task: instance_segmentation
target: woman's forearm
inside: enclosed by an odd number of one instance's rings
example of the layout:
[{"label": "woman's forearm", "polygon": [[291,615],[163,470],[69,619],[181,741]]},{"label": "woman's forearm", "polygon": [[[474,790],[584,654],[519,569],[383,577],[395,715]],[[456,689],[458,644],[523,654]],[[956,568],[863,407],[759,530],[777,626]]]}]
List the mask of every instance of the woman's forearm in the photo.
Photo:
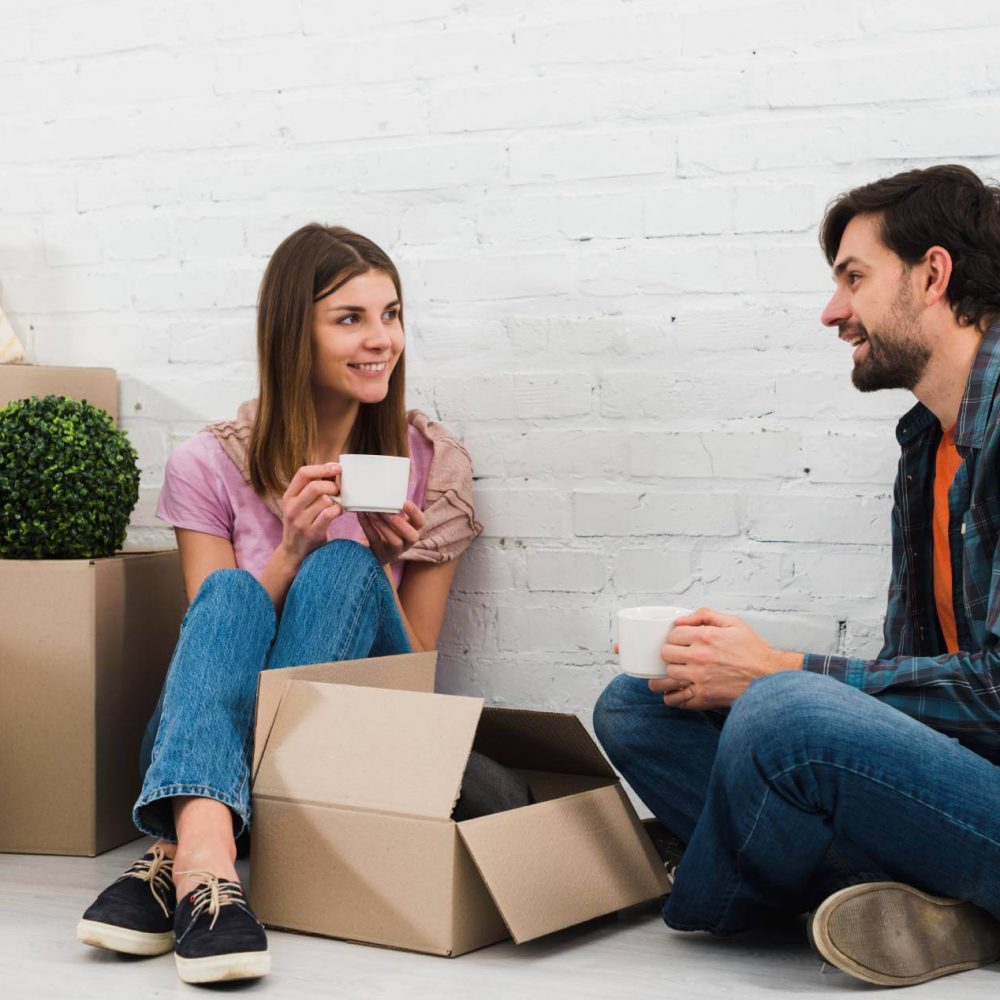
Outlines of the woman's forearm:
[{"label": "woman's forearm", "polygon": [[280,618],[285,598],[301,564],[301,560],[288,553],[284,547],[279,544],[270,557],[261,574],[260,581],[271,597],[275,607],[276,615]]},{"label": "woman's forearm", "polygon": [[425,651],[425,646],[419,638],[413,628],[407,616],[400,599],[394,575],[389,564],[383,564],[383,569],[389,581],[397,606],[403,624],[410,642],[411,648],[413,652],[421,652]]}]

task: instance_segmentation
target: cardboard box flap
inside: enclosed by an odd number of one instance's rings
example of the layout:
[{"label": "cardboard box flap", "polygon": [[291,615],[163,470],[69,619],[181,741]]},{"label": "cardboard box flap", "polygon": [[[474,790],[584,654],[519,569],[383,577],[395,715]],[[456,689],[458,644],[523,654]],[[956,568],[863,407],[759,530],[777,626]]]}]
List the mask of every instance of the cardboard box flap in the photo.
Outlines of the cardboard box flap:
[{"label": "cardboard box flap", "polygon": [[483,705],[482,699],[291,680],[279,705],[265,745],[253,789],[255,796],[432,818],[448,819],[454,806]]},{"label": "cardboard box flap", "polygon": [[475,750],[508,767],[514,768],[599,776],[613,778],[618,777],[579,719],[574,714],[538,712],[505,708],[489,707],[484,710],[474,746]]},{"label": "cardboard box flap", "polygon": [[618,783],[598,789],[457,824],[459,831],[515,941],[520,943],[659,896],[668,891],[666,876]]},{"label": "cardboard box flap", "polygon": [[432,692],[434,687],[437,653],[431,652],[404,654],[347,661],[315,664],[262,671],[258,680],[253,767],[252,774],[256,776],[264,748],[283,694],[292,680],[310,680],[320,682],[402,690]]}]

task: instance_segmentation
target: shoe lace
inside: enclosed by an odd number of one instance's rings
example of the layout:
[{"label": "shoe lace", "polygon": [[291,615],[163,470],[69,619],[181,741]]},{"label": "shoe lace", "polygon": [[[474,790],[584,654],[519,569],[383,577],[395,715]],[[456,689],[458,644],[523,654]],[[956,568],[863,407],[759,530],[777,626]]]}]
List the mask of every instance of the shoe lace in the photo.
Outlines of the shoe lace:
[{"label": "shoe lace", "polygon": [[679,866],[677,863],[664,862],[664,867],[667,879],[672,887],[674,886],[677,871]]},{"label": "shoe lace", "polygon": [[148,859],[144,857],[137,860],[116,881],[128,878],[136,878],[149,883],[151,892],[166,917],[171,916],[167,901],[173,892],[172,869],[174,860],[166,856],[163,846],[157,843],[151,850],[152,858]]},{"label": "shoe lace", "polygon": [[192,876],[198,879],[200,884],[189,897],[192,904],[191,924],[206,910],[212,919],[209,925],[210,930],[214,928],[222,906],[234,905],[250,914],[240,883],[222,879],[208,871],[192,870],[176,873],[181,876]]}]

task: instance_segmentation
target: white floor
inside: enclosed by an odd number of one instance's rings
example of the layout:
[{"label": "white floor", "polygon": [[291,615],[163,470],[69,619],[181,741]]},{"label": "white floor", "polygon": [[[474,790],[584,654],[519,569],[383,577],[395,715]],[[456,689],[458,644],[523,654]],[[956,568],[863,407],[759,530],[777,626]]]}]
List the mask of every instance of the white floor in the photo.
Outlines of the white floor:
[{"label": "white floor", "polygon": [[[274,972],[257,984],[214,988],[214,992],[236,992],[260,998],[472,998],[476,1000],[620,998],[751,998],[761,996],[842,997],[853,992],[874,990],[822,965],[808,949],[801,928],[721,940],[704,935],[681,935],[666,930],[653,904],[520,946],[507,942],[450,960],[286,933],[269,933]],[[77,944],[74,934],[76,920],[100,889],[142,852],[142,840],[94,859],[0,855],[0,995],[6,1000],[25,998],[134,998],[191,995],[205,988],[186,986],[177,979],[171,954],[153,959],[128,959]],[[995,998],[1000,990],[1000,964],[906,990],[906,997]]]}]

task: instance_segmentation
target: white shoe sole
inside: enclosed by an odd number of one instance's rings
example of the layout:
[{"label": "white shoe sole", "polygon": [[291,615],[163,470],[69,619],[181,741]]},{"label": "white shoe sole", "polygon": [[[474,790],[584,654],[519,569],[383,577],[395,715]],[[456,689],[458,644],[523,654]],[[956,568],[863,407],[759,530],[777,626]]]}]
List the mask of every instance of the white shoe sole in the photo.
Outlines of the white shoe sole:
[{"label": "white shoe sole", "polygon": [[271,968],[271,958],[268,951],[260,952],[240,952],[194,959],[187,959],[175,954],[178,974],[182,981],[193,984],[257,978],[267,975]]},{"label": "white shoe sole", "polygon": [[86,919],[81,919],[77,926],[77,937],[79,941],[91,946],[137,956],[154,956],[163,954],[172,950],[174,945],[174,931],[159,933],[142,932]]},{"label": "white shoe sole", "polygon": [[827,898],[816,910],[809,927],[813,944],[827,962],[862,981],[884,986],[908,986],[986,965],[1000,959],[1000,924],[987,913],[969,902],[933,896],[902,883],[878,882],[845,887]]}]

